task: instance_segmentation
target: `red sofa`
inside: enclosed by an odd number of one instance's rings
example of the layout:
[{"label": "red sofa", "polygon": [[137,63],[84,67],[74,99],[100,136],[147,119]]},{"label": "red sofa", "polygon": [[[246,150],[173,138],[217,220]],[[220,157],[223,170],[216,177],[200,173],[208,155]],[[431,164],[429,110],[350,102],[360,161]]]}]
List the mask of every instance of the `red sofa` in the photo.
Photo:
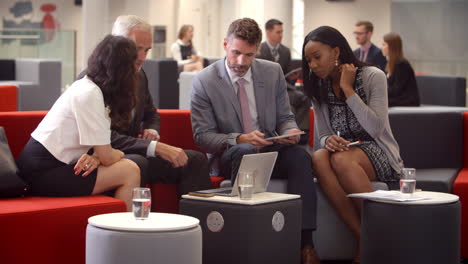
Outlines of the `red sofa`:
[{"label": "red sofa", "polygon": [[17,102],[18,94],[17,87],[13,85],[0,85],[0,111],[16,111],[17,109]]},{"label": "red sofa", "polygon": [[[110,197],[98,195],[96,196],[60,198],[40,197],[28,197],[4,199],[0,199],[0,255],[1,263],[45,263],[49,264],[60,263],[72,263],[81,264],[85,262],[85,231],[87,223],[87,219],[91,216],[99,214],[125,211],[125,204],[120,200]],[[29,138],[31,133],[47,113],[46,111],[15,111],[11,112],[0,112],[0,126],[4,127],[11,151],[16,159]],[[196,149],[193,142],[189,111],[173,110],[159,110],[161,117],[161,141],[187,149]],[[151,184],[153,200],[152,211],[178,213],[178,198],[176,192],[176,186],[172,184]],[[213,187],[218,187],[223,177],[212,177]]]},{"label": "red sofa", "polygon": [[464,151],[463,156],[463,167],[460,171],[454,183],[453,188],[453,193],[459,196],[462,207],[461,214],[461,257],[467,259],[468,259],[468,112],[464,112],[463,118],[464,120],[464,138],[463,147]]},{"label": "red sofa", "polygon": [[[96,195],[97,196],[60,198],[40,197],[29,197],[0,199],[0,262],[6,264],[36,263],[41,264],[69,263],[83,264],[85,260],[85,232],[88,218],[94,215],[106,213],[126,211],[125,202],[111,197]],[[30,112],[0,112],[0,125],[5,128],[10,147],[16,159],[29,138],[30,134],[42,119],[46,113],[45,111],[34,111]]]}]

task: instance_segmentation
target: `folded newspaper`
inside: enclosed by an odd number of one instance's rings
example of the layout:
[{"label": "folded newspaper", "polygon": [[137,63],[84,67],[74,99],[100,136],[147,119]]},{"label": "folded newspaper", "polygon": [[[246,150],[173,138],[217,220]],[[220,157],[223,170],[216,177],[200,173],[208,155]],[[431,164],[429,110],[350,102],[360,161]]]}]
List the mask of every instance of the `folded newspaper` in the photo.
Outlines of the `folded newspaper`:
[{"label": "folded newspaper", "polygon": [[346,195],[349,197],[359,198],[370,199],[379,200],[396,201],[400,202],[411,201],[425,200],[432,199],[429,197],[424,197],[420,195],[417,194],[417,192],[412,194],[413,195],[405,194],[404,194],[399,191],[395,191],[377,190],[377,191],[365,193],[357,193]]}]

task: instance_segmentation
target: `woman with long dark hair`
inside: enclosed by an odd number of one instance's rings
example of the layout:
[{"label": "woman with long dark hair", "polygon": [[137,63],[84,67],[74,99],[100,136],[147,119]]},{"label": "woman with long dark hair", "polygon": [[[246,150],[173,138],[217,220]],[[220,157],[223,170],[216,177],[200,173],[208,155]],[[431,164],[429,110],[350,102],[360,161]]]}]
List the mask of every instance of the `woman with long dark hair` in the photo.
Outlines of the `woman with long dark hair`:
[{"label": "woman with long dark hair", "polygon": [[[315,114],[315,126],[320,142],[320,148],[312,154],[312,163],[320,186],[334,208],[356,237],[359,245],[361,231],[360,220],[361,200],[347,198],[347,194],[373,191],[371,181],[384,181],[393,187],[398,182],[399,174],[403,164],[399,154],[399,147],[392,134],[389,123],[387,101],[387,84],[385,74],[378,68],[366,65],[358,60],[353,53],[348,43],[341,33],[332,27],[322,26],[309,33],[304,40],[302,61],[305,93],[312,99],[313,107]],[[360,262],[359,246],[354,261]],[[353,141],[358,143],[350,145]]]},{"label": "woman with long dark hair", "polygon": [[389,33],[384,35],[381,49],[384,56],[386,56],[388,61],[386,68],[388,79],[388,96],[389,106],[419,106],[420,104],[419,93],[414,71],[409,62],[403,55],[403,46],[401,38],[398,33]]},{"label": "woman with long dark hair", "polygon": [[130,211],[131,205],[132,188],[140,186],[140,169],[133,161],[123,158],[124,153],[111,147],[111,126],[124,129],[128,126],[132,110],[136,103],[136,68],[137,50],[135,44],[127,38],[109,35],[99,43],[88,60],[88,71],[85,77],[76,81],[63,93],[31,135],[32,136],[19,157],[18,164],[22,176],[31,186],[32,195],[49,196],[79,196],[103,193],[115,189],[115,197],[124,201]]},{"label": "woman with long dark hair", "polygon": [[192,25],[183,25],[180,29],[178,34],[178,38],[176,42],[172,44],[171,49],[172,56],[178,63],[178,64],[184,72],[197,72],[203,69],[203,58],[200,56],[198,51],[194,48],[192,40],[193,40],[194,28]]}]

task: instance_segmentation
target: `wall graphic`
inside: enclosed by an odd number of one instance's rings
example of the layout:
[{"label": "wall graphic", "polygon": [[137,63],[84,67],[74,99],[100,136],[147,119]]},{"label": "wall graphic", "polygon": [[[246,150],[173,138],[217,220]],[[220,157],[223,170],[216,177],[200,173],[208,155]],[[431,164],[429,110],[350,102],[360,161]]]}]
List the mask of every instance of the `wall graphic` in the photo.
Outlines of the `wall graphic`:
[{"label": "wall graphic", "polygon": [[[5,30],[4,35],[13,34],[17,35],[19,33],[13,30],[21,30],[21,35],[26,36],[30,36],[30,38],[21,39],[21,45],[36,45],[42,42],[48,42],[54,39],[54,30],[59,29],[59,22],[54,18],[53,13],[56,9],[56,5],[48,3],[42,4],[39,8],[43,13],[43,17],[38,19],[33,16],[34,7],[31,1],[18,1],[7,10],[14,18],[10,19],[3,17],[3,27]],[[36,30],[39,29],[44,29],[48,30],[38,35],[37,32],[26,30]],[[4,42],[12,41],[14,40],[4,39]]]}]

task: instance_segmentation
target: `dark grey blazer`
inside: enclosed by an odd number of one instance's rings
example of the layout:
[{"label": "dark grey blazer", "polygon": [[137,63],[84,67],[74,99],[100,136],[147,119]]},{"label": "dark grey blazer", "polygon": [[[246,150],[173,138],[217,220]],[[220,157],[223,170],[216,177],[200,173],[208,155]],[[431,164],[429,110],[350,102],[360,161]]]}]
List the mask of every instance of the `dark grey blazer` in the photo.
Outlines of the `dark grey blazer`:
[{"label": "dark grey blazer", "polygon": [[[288,73],[291,69],[290,70],[291,56],[290,49],[284,45],[280,44],[278,51],[279,55],[279,59],[278,63],[280,64],[284,74]],[[268,46],[266,42],[262,42],[256,57],[260,59],[263,59],[271,61],[275,61],[269,47]]]},{"label": "dark grey blazer", "polygon": [[[243,133],[243,129],[240,106],[235,90],[225,67],[225,58],[212,64],[194,76],[191,97],[191,118],[195,142],[204,152],[221,154],[228,147],[236,144],[236,137]],[[297,128],[294,116],[290,109],[289,100],[286,89],[286,82],[279,64],[260,59],[254,59],[251,68],[258,118],[259,130],[263,132],[275,131],[279,134],[284,134],[288,129]]]},{"label": "dark grey blazer", "polygon": [[[365,62],[370,64],[379,68],[383,71],[385,71],[385,69],[387,62],[386,58],[383,55],[381,51],[378,47],[373,44],[372,43],[368,53],[367,58]],[[354,50],[355,57],[356,56],[359,60],[361,50],[359,47],[358,49]]]}]

